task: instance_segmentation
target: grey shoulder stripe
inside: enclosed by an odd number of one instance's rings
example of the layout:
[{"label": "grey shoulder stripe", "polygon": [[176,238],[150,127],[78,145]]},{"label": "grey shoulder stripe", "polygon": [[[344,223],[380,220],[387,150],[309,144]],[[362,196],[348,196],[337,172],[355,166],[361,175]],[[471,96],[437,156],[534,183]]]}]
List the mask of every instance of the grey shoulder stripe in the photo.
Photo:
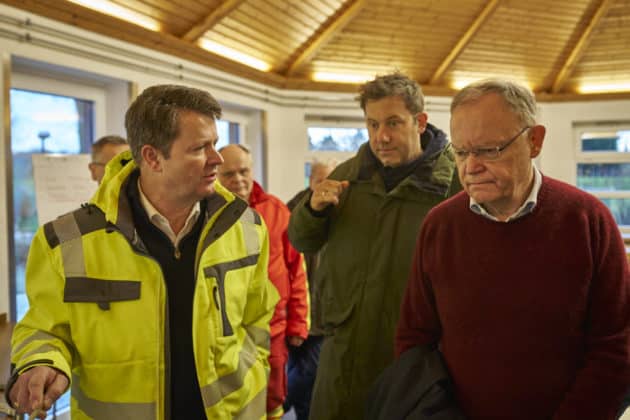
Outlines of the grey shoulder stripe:
[{"label": "grey shoulder stripe", "polygon": [[204,239],[203,249],[205,249],[220,237],[234,225],[248,207],[246,203],[242,200],[238,199],[231,202],[227,206],[219,216]]},{"label": "grey shoulder stripe", "polygon": [[242,220],[258,225],[262,225],[262,220],[260,215],[255,209],[248,207],[247,209],[242,216],[241,215]]},{"label": "grey shoulder stripe", "polygon": [[50,248],[53,249],[60,244],[59,239],[57,235],[53,226],[53,222],[49,222],[44,225],[43,231],[44,229],[44,234]]},{"label": "grey shoulder stripe", "polygon": [[44,233],[47,241],[50,247],[54,248],[61,243],[74,239],[80,236],[106,227],[107,223],[103,212],[93,205],[92,204],[61,216],[57,219],[47,223],[44,226]]}]

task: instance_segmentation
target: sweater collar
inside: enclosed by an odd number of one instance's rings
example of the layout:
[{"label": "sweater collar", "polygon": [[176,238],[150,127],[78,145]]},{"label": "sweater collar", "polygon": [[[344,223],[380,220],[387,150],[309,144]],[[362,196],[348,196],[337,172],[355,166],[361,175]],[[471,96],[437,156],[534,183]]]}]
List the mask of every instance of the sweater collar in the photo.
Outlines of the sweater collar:
[{"label": "sweater collar", "polygon": [[[537,205],[538,197],[542,184],[542,175],[535,165],[532,163],[534,175],[534,183],[531,192],[520,207],[502,223],[506,223],[520,218],[532,212]],[[503,222],[489,213],[483,206],[471,197],[469,199],[469,206],[470,210],[479,215],[497,222]]]}]

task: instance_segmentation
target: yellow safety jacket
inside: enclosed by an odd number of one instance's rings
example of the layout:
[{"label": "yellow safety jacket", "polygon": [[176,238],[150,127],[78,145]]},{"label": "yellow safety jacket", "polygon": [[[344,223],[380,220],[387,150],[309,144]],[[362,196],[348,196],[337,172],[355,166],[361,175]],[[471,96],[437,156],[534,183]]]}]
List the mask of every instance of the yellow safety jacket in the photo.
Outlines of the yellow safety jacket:
[{"label": "yellow safety jacket", "polygon": [[[147,252],[135,230],[125,190],[131,172],[136,169],[128,152],[117,157],[107,170],[106,179],[89,204],[41,227],[32,241],[26,268],[26,287],[31,307],[15,328],[12,340],[12,363],[16,366],[9,387],[18,375],[33,366],[46,365],[60,370],[71,379],[71,419],[170,419],[170,407],[167,291],[160,265]],[[196,368],[207,419],[265,419],[266,388],[268,379],[269,324],[278,296],[267,276],[268,252],[267,231],[259,216],[217,183],[216,193],[208,198],[206,219],[196,251],[196,283],[193,304],[192,336]]]}]

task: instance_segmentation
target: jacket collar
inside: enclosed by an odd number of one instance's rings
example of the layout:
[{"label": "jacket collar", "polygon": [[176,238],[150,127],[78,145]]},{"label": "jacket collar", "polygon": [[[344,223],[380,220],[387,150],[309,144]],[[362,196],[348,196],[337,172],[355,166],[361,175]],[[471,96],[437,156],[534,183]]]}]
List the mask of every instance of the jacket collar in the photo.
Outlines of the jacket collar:
[{"label": "jacket collar", "polygon": [[252,190],[249,197],[249,205],[253,207],[254,206],[259,203],[268,200],[268,194],[264,190],[260,184],[253,180],[253,185]]},{"label": "jacket collar", "polygon": [[[136,182],[140,174],[140,170],[133,159],[129,150],[115,157],[109,164],[104,178],[90,202],[95,205],[103,211],[107,222],[117,226],[130,241],[135,239],[135,228],[133,222],[132,209],[126,192],[130,182]],[[206,207],[205,220],[209,219],[221,208],[226,204],[233,201],[237,198],[217,181],[215,181],[215,193],[206,198]]]},{"label": "jacket collar", "polygon": [[[419,158],[419,162],[412,174],[400,183],[393,191],[408,186],[419,190],[426,191],[440,195],[444,195],[448,193],[455,169],[454,158],[450,149],[446,133],[431,124],[427,124],[427,128],[419,140],[422,146],[423,152]],[[368,181],[378,174],[378,170],[382,165],[374,155],[369,147],[369,143],[365,143],[360,148],[356,156],[358,162],[357,169],[352,176],[352,181]]]}]

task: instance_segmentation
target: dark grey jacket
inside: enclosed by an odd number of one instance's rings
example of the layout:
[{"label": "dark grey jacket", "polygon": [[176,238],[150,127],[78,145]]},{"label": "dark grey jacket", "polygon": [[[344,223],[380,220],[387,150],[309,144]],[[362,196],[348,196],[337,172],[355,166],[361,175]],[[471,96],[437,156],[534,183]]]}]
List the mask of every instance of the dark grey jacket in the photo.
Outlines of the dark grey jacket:
[{"label": "dark grey jacket", "polygon": [[465,419],[455,400],[452,383],[441,355],[439,351],[429,346],[413,347],[401,355],[398,359],[382,372],[371,391],[367,400],[365,420],[461,420]]}]

